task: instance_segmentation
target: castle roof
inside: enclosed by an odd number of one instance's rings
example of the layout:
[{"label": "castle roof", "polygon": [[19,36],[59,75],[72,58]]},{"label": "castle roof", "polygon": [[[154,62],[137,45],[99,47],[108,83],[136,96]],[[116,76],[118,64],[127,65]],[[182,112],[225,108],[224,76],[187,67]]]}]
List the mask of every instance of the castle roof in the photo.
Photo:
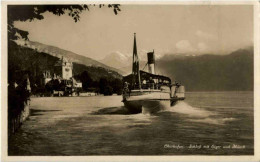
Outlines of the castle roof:
[{"label": "castle roof", "polygon": [[64,62],[65,63],[73,63],[67,59],[68,58],[63,57],[57,61],[54,66],[62,66]]}]

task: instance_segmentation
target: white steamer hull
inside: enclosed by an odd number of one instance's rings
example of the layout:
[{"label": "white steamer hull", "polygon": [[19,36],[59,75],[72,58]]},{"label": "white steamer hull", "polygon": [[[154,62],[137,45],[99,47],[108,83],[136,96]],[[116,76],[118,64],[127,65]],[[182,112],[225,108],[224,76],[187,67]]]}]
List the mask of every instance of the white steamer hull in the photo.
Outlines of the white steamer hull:
[{"label": "white steamer hull", "polygon": [[153,113],[157,112],[161,110],[165,110],[170,107],[170,100],[137,100],[133,101],[125,101],[124,104],[126,108],[130,111],[134,113],[139,113],[141,112],[145,114],[146,113]]},{"label": "white steamer hull", "polygon": [[139,112],[146,113],[152,113],[157,112],[161,110],[165,110],[171,106],[171,102],[170,93],[162,92],[134,92],[124,96],[124,101],[123,101],[126,108],[130,111],[134,113],[141,113]]}]

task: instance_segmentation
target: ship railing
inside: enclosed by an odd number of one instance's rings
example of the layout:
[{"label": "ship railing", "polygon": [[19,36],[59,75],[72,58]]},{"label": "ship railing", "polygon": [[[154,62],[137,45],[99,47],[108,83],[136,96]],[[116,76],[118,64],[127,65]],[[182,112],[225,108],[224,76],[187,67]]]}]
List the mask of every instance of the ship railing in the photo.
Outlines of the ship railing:
[{"label": "ship railing", "polygon": [[[170,84],[162,83],[147,83],[145,84],[141,84],[141,89],[147,89],[156,90],[160,90],[161,88],[161,86],[170,86]],[[140,89],[139,84],[136,84],[132,89],[139,89],[139,87]]]}]

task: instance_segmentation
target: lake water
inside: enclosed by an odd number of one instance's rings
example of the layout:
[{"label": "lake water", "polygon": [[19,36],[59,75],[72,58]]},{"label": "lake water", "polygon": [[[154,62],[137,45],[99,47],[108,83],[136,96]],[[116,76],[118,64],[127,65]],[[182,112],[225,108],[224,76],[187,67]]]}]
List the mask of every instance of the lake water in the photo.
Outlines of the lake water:
[{"label": "lake water", "polygon": [[122,97],[118,96],[72,97],[57,97],[31,98],[31,116],[22,126],[18,132],[9,138],[8,146],[8,154],[11,155],[254,155],[254,123],[253,92],[196,92],[196,93],[186,93],[186,100],[178,102],[175,106],[171,107],[166,111],[159,112],[155,114],[129,114],[123,106]]}]

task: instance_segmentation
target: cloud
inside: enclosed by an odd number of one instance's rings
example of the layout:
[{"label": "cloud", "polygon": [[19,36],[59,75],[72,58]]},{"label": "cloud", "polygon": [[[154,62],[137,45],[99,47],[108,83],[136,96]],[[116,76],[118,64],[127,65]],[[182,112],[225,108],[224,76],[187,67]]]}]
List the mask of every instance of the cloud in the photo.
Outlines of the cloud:
[{"label": "cloud", "polygon": [[176,49],[178,53],[189,53],[197,51],[196,50],[196,49],[192,47],[192,46],[188,40],[180,40],[182,41],[177,42],[175,46],[176,46]]},{"label": "cloud", "polygon": [[197,46],[199,52],[204,52],[208,50],[208,46],[203,42],[199,42]]},{"label": "cloud", "polygon": [[197,30],[195,34],[197,35],[195,36],[197,36],[204,39],[209,40],[217,40],[217,36],[214,35],[209,33],[198,30]]},{"label": "cloud", "polygon": [[189,54],[187,55],[193,54],[197,55],[202,54],[210,51],[208,50],[210,49],[208,45],[206,44],[208,43],[203,42],[199,42],[196,44],[192,45],[189,40],[182,40],[178,42],[177,42],[175,46],[175,51],[176,53],[185,54]]}]

